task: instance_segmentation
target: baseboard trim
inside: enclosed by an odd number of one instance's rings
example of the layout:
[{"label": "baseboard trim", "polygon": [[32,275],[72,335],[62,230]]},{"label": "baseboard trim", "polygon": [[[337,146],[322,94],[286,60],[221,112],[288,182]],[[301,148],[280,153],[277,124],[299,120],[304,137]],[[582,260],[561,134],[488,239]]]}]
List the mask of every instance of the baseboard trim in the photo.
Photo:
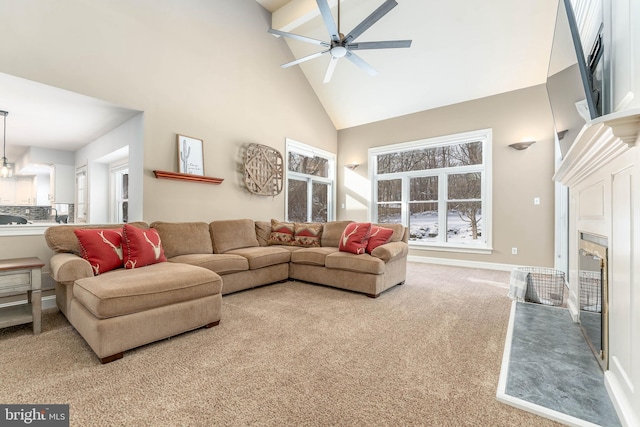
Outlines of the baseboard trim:
[{"label": "baseboard trim", "polygon": [[497,400],[501,402],[525,411],[530,412],[545,418],[562,423],[566,425],[580,427],[600,427],[593,423],[535,404],[506,394],[506,386],[513,335],[514,324],[515,320],[516,301],[512,301],[510,315],[504,349],[502,362],[496,395]]},{"label": "baseboard trim", "polygon": [[517,265],[496,263],[473,261],[453,259],[448,258],[428,257],[411,255],[407,257],[408,261],[420,263],[436,264],[472,268],[487,269],[491,270],[510,271],[517,267],[521,267],[523,265]]}]

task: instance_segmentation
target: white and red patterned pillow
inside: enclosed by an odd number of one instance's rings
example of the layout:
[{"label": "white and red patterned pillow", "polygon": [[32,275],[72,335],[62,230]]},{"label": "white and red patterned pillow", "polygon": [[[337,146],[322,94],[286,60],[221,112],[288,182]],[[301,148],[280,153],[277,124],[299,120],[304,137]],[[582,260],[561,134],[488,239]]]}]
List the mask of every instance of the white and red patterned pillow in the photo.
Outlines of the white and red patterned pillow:
[{"label": "white and red patterned pillow", "polygon": [[159,234],[155,229],[141,229],[126,223],[123,228],[123,237],[122,243],[124,259],[124,268],[131,269],[166,261],[166,259]]},{"label": "white and red patterned pillow", "polygon": [[270,236],[268,242],[269,245],[295,245],[295,224],[291,222],[284,222],[273,219],[271,221],[271,231]]},{"label": "white and red patterned pillow", "polygon": [[379,246],[389,242],[392,236],[394,231],[391,229],[372,225],[371,230],[370,236],[367,245],[366,252],[371,254],[374,249]]},{"label": "white and red patterned pillow", "polygon": [[311,247],[321,247],[321,238],[323,226],[321,223],[295,223],[295,233],[294,237],[296,246]]},{"label": "white and red patterned pillow", "polygon": [[364,254],[366,251],[368,241],[371,229],[371,223],[349,223],[346,227],[342,234],[339,244],[339,250],[345,252],[350,252],[356,254]]},{"label": "white and red patterned pillow", "polygon": [[95,276],[123,266],[122,229],[96,229],[75,229],[74,232],[78,239],[81,249],[81,254],[91,265]]}]

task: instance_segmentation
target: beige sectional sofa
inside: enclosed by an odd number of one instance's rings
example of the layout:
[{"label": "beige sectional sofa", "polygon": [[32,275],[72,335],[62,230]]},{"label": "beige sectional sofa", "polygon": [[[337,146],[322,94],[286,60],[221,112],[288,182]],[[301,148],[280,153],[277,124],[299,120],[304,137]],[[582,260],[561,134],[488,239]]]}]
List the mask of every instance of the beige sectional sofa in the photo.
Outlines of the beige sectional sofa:
[{"label": "beige sectional sofa", "polygon": [[391,287],[405,282],[408,232],[405,227],[395,224],[379,224],[394,231],[389,241],[370,252],[358,255],[338,250],[340,238],[350,221],[337,221],[322,224],[321,246],[311,247],[276,245],[271,238],[271,222],[240,219],[204,222],[154,222],[149,225],[143,222],[131,224],[142,229],[152,228],[159,235],[167,261],[132,269],[121,268],[95,275],[89,262],[81,257],[81,249],[73,230],[77,228],[116,228],[122,225],[58,225],[45,230],[45,238],[50,248],[55,252],[50,261],[51,274],[56,283],[56,299],[58,307],[104,363],[120,358],[126,350],[197,328],[217,325],[221,318],[221,295],[291,279],[320,284],[362,293],[374,298]]}]

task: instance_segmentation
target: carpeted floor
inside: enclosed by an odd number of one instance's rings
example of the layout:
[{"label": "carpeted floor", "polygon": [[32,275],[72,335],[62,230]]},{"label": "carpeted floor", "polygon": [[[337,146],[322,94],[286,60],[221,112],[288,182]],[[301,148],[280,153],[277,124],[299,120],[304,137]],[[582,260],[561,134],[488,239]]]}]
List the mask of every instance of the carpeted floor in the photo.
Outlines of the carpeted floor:
[{"label": "carpeted floor", "polygon": [[29,324],[0,330],[0,403],[69,403],[72,426],[149,426],[322,425],[529,426],[544,427],[558,424],[499,402],[495,398],[511,301],[506,296],[510,273],[410,263],[407,282],[372,300],[360,294],[298,282],[287,282],[224,296],[221,325],[210,329],[201,329],[126,352],[123,359],[101,366],[96,356],[57,310],[48,310],[43,317],[43,334],[32,336]]}]

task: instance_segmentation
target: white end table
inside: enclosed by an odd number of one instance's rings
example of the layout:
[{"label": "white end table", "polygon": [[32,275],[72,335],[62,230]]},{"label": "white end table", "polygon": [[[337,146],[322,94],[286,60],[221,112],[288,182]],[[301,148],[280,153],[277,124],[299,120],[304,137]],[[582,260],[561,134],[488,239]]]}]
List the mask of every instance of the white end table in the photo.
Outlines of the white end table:
[{"label": "white end table", "polygon": [[44,264],[38,257],[30,257],[28,258],[23,258],[0,260],[0,296],[9,295],[13,295],[23,293],[27,293],[27,303],[0,308],[0,328],[33,322],[33,333],[38,335],[41,331],[41,270]]}]

